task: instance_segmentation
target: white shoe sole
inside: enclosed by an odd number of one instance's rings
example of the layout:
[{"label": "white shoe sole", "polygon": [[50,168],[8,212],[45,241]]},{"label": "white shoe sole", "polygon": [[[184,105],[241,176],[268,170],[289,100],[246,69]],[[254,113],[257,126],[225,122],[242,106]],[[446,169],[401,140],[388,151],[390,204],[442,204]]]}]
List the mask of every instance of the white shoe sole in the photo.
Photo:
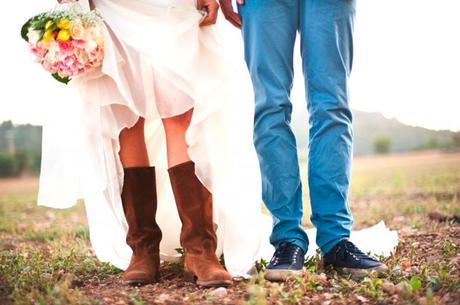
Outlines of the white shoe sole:
[{"label": "white shoe sole", "polygon": [[384,273],[384,272],[388,271],[388,267],[384,264],[381,264],[383,265],[374,268],[364,269],[344,268],[334,268],[341,273],[346,275],[350,275],[353,277],[360,278],[368,276],[370,273],[375,272],[378,274]]},{"label": "white shoe sole", "polygon": [[271,281],[285,281],[289,278],[294,277],[301,277],[305,274],[303,270],[285,270],[269,269],[265,271],[264,276],[266,280]]}]

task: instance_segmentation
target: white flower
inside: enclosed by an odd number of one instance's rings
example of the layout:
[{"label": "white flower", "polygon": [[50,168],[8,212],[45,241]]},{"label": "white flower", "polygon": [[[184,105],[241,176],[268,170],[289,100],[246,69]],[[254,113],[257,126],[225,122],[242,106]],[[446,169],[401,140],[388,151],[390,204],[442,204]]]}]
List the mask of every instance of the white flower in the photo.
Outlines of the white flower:
[{"label": "white flower", "polygon": [[97,44],[94,40],[88,40],[90,41],[86,41],[85,48],[85,49],[88,53],[91,52],[96,49],[98,45]]},{"label": "white flower", "polygon": [[59,49],[59,45],[57,43],[53,42],[49,45],[47,56],[46,54],[46,59],[51,63],[55,64],[58,60]]},{"label": "white flower", "polygon": [[78,20],[73,21],[71,27],[70,33],[73,39],[79,40],[84,39],[85,31],[85,30],[81,21],[81,20],[76,19]]},{"label": "white flower", "polygon": [[30,28],[27,35],[29,43],[30,43],[34,45],[37,43],[41,36],[41,31],[35,30],[34,30]]}]

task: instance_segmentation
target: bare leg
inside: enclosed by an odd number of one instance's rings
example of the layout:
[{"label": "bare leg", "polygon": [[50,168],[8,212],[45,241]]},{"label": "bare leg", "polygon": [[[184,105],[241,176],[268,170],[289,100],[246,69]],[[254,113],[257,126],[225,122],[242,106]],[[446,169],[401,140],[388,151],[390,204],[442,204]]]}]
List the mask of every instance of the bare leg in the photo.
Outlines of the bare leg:
[{"label": "bare leg", "polygon": [[144,136],[144,119],[140,118],[138,122],[131,128],[127,128],[122,131],[119,138],[121,147],[120,152],[120,157],[122,164],[124,168],[139,167],[147,167],[150,165]]},{"label": "bare leg", "polygon": [[133,251],[130,263],[128,267],[123,274],[121,283],[127,285],[140,285],[149,284],[158,281],[160,261],[159,247],[162,236],[161,230],[156,222],[157,198],[155,180],[155,167],[150,167],[144,135],[144,119],[142,118],[131,128],[127,128],[122,131],[119,138],[121,147],[120,152],[120,157],[124,170],[124,180],[121,196],[124,211],[128,225],[128,229],[126,241]]},{"label": "bare leg", "polygon": [[187,162],[191,160],[187,152],[188,146],[185,140],[185,134],[190,124],[193,113],[193,108],[187,112],[181,115],[169,118],[163,119],[163,125],[165,130],[166,136],[167,147],[168,167],[170,168],[176,165],[181,164]]}]

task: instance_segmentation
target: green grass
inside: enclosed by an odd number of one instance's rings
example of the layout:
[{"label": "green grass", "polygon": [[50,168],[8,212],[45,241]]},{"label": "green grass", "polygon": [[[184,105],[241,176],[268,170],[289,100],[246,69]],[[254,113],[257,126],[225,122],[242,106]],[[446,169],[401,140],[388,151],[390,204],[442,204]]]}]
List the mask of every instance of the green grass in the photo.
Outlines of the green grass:
[{"label": "green grass", "polygon": [[[422,215],[435,210],[439,210],[449,214],[460,214],[460,154],[429,153],[359,158],[354,163],[350,193],[350,204],[356,223],[361,224],[372,224],[382,219],[388,222],[399,216],[403,217]],[[309,218],[310,210],[308,185],[304,182],[304,214],[303,225],[312,226]],[[305,169],[306,165],[302,163],[301,168]],[[302,181],[306,181],[305,174]]]},{"label": "green grass", "polygon": [[53,210],[37,206],[35,202],[36,194],[35,189],[26,189],[22,191],[14,190],[0,195],[0,304],[2,295],[8,295],[8,300],[15,304],[85,304],[90,303],[74,285],[79,282],[94,278],[103,278],[111,274],[120,273],[118,269],[98,261],[91,250],[89,242],[89,234],[84,215],[84,209],[81,203],[72,209],[64,210]]},{"label": "green grass", "polygon": [[[82,202],[68,210],[54,210],[36,206],[36,184],[18,181],[0,182],[0,304],[150,304],[158,301],[159,296],[166,293],[175,297],[175,304],[297,304],[301,303],[326,304],[355,304],[364,302],[374,304],[454,304],[460,297],[460,229],[458,224],[446,222],[442,223],[428,220],[427,213],[437,211],[447,214],[460,214],[460,154],[425,153],[409,155],[361,158],[355,160],[350,197],[350,202],[357,228],[375,224],[382,219],[392,228],[399,230],[401,241],[395,253],[385,260],[391,271],[380,277],[373,275],[361,280],[344,277],[331,270],[323,268],[318,256],[305,262],[306,275],[301,278],[292,278],[286,283],[269,283],[260,276],[250,281],[237,284],[229,290],[227,298],[223,300],[213,297],[208,291],[181,284],[181,264],[170,263],[163,265],[163,283],[138,289],[121,288],[116,284],[121,271],[96,259],[89,244],[89,233]],[[304,188],[305,210],[304,225],[310,225],[308,191]],[[258,267],[262,271],[267,262],[259,262]]]}]

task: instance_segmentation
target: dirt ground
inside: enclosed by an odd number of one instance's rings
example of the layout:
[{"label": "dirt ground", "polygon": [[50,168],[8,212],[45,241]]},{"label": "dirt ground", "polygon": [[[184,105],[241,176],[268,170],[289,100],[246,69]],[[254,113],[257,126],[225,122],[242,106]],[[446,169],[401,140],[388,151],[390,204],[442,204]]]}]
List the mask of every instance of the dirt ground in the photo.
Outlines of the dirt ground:
[{"label": "dirt ground", "polygon": [[[331,270],[324,270],[318,257],[305,261],[305,277],[293,278],[285,283],[269,283],[261,277],[239,282],[227,289],[202,289],[183,281],[181,263],[162,264],[162,278],[160,283],[139,287],[122,287],[119,282],[121,271],[107,264],[100,263],[93,255],[89,242],[84,210],[81,203],[71,209],[60,211],[37,207],[35,203],[37,181],[36,177],[0,181],[0,304],[209,304],[319,304],[323,305],[348,304],[460,304],[460,226],[458,216],[460,212],[460,154],[446,154],[439,152],[424,153],[363,158],[355,160],[351,193],[351,205],[355,220],[355,228],[367,227],[383,219],[390,228],[398,231],[400,239],[399,245],[391,257],[383,259],[391,271],[379,277],[374,275],[358,280],[342,276]],[[310,226],[308,219],[308,193],[305,189],[306,215],[304,225]]]}]

